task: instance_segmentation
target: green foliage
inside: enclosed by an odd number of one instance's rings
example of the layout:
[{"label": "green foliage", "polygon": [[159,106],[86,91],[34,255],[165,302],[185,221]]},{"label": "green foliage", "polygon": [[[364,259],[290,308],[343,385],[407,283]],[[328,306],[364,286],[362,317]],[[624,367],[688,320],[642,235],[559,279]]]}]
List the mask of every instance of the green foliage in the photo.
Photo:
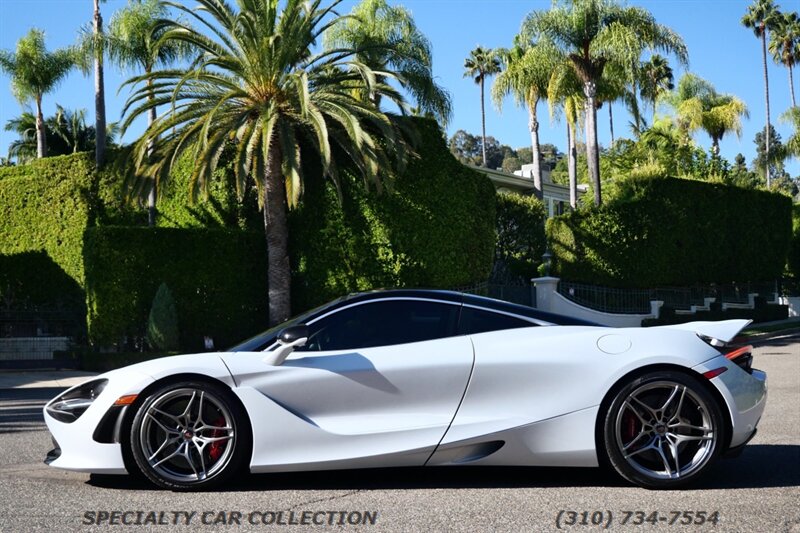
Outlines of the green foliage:
[{"label": "green foliage", "polygon": [[450,96],[446,90],[437,84],[432,71],[432,50],[431,43],[415,24],[412,14],[407,8],[399,5],[391,5],[385,0],[361,0],[350,13],[348,18],[340,18],[324,35],[325,50],[348,48],[358,50],[357,59],[373,70],[383,72],[390,68],[398,73],[396,81],[408,91],[423,114],[432,114],[445,128],[452,114],[452,105]]},{"label": "green foliage", "polygon": [[246,185],[243,201],[237,198],[233,167],[233,147],[228,147],[223,153],[207,187],[207,194],[192,201],[190,197],[190,181],[195,161],[189,154],[184,154],[173,168],[171,178],[163,186],[158,205],[157,225],[163,227],[195,228],[200,227],[237,228],[263,231],[263,218],[259,212],[255,189],[250,184]]},{"label": "green foliage", "polygon": [[[27,165],[0,168],[0,236],[0,255],[15,255],[27,253],[44,254],[65,275],[54,277],[48,285],[53,299],[58,299],[61,293],[73,293],[75,285],[84,287],[84,275],[82,252],[83,233],[92,215],[92,192],[95,188],[92,173],[93,162],[88,153],[37,160]],[[18,277],[12,283],[10,269],[2,273],[10,278],[4,282],[21,288],[20,282],[27,288],[16,294],[15,299],[22,301],[30,298],[41,303],[47,303],[29,276],[24,280]],[[33,275],[23,269],[15,270],[19,276]],[[44,260],[40,255],[31,255],[32,261],[37,262]]]},{"label": "green foliage", "polygon": [[461,165],[448,151],[438,127],[432,120],[414,119],[420,134],[419,155],[395,181],[392,191],[379,194],[365,191],[359,179],[347,172],[341,172],[342,202],[338,200],[336,189],[330,182],[309,178],[317,174],[306,170],[307,182],[303,199],[298,209],[290,212],[290,248],[292,260],[294,313],[350,292],[385,287],[422,287],[451,288],[488,278],[494,250],[495,193],[491,182],[483,176]]},{"label": "green foliage", "polygon": [[555,259],[554,272],[564,279],[604,285],[627,287],[649,287],[671,285],[689,285],[699,282],[760,281],[777,279],[783,270],[791,232],[790,217],[791,201],[783,195],[691,180],[664,178],[660,179],[630,179],[620,183],[617,198],[601,208],[578,211],[548,221],[547,234]]},{"label": "green foliage", "polygon": [[160,283],[151,307],[147,323],[146,338],[148,345],[153,349],[161,351],[177,350],[179,343],[179,334],[177,308],[175,301],[166,283]]},{"label": "green foliage", "polygon": [[789,274],[795,282],[800,282],[800,203],[793,206],[792,216],[793,220],[792,229],[792,234],[787,261],[787,269]]},{"label": "green foliage", "polygon": [[544,228],[545,212],[543,203],[533,196],[524,196],[513,193],[499,193],[496,200],[497,212],[496,220],[497,224],[496,228],[497,236],[495,258],[506,270],[509,275],[529,279],[537,274],[537,268],[545,251],[545,243]]},{"label": "green foliage", "polygon": [[134,339],[143,337],[149,309],[159,284],[163,281],[172,288],[181,320],[180,345],[183,350],[202,350],[204,334],[211,336],[220,348],[258,332],[266,326],[266,254],[263,234],[213,229],[138,228],[105,226],[87,229],[84,257],[87,275],[88,328],[90,341],[99,346],[121,345],[123,338]]},{"label": "green foliage", "polygon": [[46,251],[38,250],[7,254],[0,254],[0,302],[4,308],[14,310],[44,307],[51,309],[58,308],[79,316],[85,312],[84,295],[82,287],[57,264],[52,260]]}]

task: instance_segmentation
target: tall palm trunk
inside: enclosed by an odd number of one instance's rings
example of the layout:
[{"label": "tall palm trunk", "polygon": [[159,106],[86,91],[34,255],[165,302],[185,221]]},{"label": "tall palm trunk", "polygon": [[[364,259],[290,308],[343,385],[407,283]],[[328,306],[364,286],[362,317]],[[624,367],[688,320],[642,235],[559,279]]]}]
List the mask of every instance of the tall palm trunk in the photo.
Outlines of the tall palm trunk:
[{"label": "tall palm trunk", "polygon": [[532,157],[533,169],[534,195],[541,200],[543,197],[541,167],[541,160],[539,136],[539,124],[537,118],[537,112],[536,107],[539,100],[534,100],[529,106],[529,127],[531,138]]},{"label": "tall palm trunk", "polygon": [[771,186],[770,166],[770,109],[769,88],[767,64],[766,31],[766,26],[762,23],[761,29],[763,70],[765,86],[766,114],[765,147],[765,170],[766,184],[768,188]]},{"label": "tall palm trunk", "polygon": [[268,256],[268,271],[269,325],[276,325],[288,319],[290,315],[290,266],[288,252],[288,237],[286,187],[285,182],[281,169],[281,153],[277,138],[273,139],[270,145],[267,164],[265,166],[265,180],[263,206],[263,210]]},{"label": "tall palm trunk", "polygon": [[482,155],[483,167],[487,167],[486,144],[485,112],[484,98],[484,78],[482,75],[480,82],[481,113],[482,117]]},{"label": "tall palm trunk", "polygon": [[796,107],[795,94],[793,78],[793,67],[791,63],[788,63],[787,66],[788,67],[789,81],[790,92],[792,107]]},{"label": "tall palm trunk", "polygon": [[[157,186],[155,180],[153,180],[148,195],[148,226],[153,227],[155,226],[157,213],[156,204]],[[148,110],[148,127],[152,126],[157,117],[156,107],[154,106]],[[152,156],[153,148],[152,140],[148,145],[148,157]],[[152,86],[152,80],[148,78],[147,83],[148,86]],[[154,97],[151,92],[151,94],[147,97],[151,102]],[[150,69],[146,69],[146,73],[150,74]]]},{"label": "tall palm trunk", "polygon": [[594,192],[594,201],[597,206],[602,204],[599,164],[599,151],[597,139],[597,118],[596,95],[596,83],[593,81],[588,81],[584,83],[584,93],[586,97],[585,107],[586,115],[586,147],[589,176],[591,181]]},{"label": "tall palm trunk", "polygon": [[715,158],[719,156],[719,149],[720,151],[719,145],[720,139],[715,137],[712,137],[711,152],[713,157],[715,157]]},{"label": "tall palm trunk", "polygon": [[568,152],[568,167],[569,185],[570,205],[572,209],[577,209],[577,153],[575,135],[575,126],[571,121],[567,120]]},{"label": "tall palm trunk", "polygon": [[[106,142],[106,121],[104,87],[103,52],[101,48],[99,52],[95,49],[94,60],[95,104],[95,132],[96,136],[95,141],[95,160],[97,168],[101,168],[105,162]],[[99,0],[94,0],[94,31],[95,45],[96,47],[102,34],[102,18],[99,5]]]},{"label": "tall palm trunk", "polygon": [[609,100],[608,105],[609,116],[610,134],[610,139],[612,146],[614,143],[615,138],[614,135],[614,126],[613,115],[612,104]]},{"label": "tall palm trunk", "polygon": [[37,94],[36,101],[37,112],[36,119],[37,151],[37,158],[44,158],[47,154],[47,146],[45,126],[42,110],[42,105],[41,96]]}]

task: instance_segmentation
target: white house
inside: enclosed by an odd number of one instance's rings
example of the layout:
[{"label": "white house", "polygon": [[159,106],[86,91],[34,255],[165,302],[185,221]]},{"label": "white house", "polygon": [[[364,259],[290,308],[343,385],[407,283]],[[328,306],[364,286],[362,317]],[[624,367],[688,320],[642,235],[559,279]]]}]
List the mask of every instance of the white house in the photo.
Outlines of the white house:
[{"label": "white house", "polygon": [[[522,169],[510,174],[501,170],[494,170],[478,166],[468,165],[471,169],[484,173],[493,183],[497,191],[508,191],[526,195],[533,194],[533,182],[532,173],[533,165],[522,165]],[[542,176],[543,198],[548,218],[563,213],[569,208],[569,186],[553,183],[550,178],[550,170],[542,169]],[[578,199],[588,191],[588,184],[578,184]]]}]

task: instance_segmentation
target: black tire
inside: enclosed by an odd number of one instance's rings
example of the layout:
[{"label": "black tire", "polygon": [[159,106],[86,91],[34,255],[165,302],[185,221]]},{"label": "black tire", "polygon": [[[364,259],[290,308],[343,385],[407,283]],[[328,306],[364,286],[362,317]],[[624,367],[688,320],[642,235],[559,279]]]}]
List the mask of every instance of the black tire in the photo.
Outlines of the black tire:
[{"label": "black tire", "polygon": [[717,401],[696,377],[677,371],[656,371],[639,376],[623,386],[615,395],[605,414],[603,425],[603,444],[611,467],[626,480],[647,489],[672,489],[682,487],[695,481],[719,455],[724,444],[725,428],[722,413]]},{"label": "black tire", "polygon": [[179,491],[204,490],[223,483],[246,467],[252,440],[252,433],[244,410],[229,389],[221,385],[203,381],[184,381],[167,384],[151,392],[138,409],[130,427],[130,449],[137,467],[146,478],[159,487]]}]

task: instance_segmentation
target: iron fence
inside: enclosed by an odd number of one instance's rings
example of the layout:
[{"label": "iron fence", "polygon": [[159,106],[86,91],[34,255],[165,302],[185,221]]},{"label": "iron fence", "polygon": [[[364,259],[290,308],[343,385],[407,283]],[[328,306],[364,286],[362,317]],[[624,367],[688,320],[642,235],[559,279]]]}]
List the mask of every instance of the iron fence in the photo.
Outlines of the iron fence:
[{"label": "iron fence", "polygon": [[0,309],[0,363],[4,367],[18,367],[17,362],[25,368],[25,362],[38,362],[53,361],[55,352],[68,350],[75,342],[83,342],[85,338],[85,312],[62,308],[49,309],[35,308],[26,309]]},{"label": "iron fence", "polygon": [[716,303],[748,304],[749,295],[754,293],[770,301],[778,291],[777,282],[757,282],[714,284],[699,284],[688,287],[661,287],[650,289],[629,289],[598,286],[564,281],[558,283],[558,292],[569,300],[589,308],[604,312],[626,314],[645,314],[650,312],[651,308],[650,302],[654,300],[663,301],[665,307],[676,309],[690,309],[692,305],[703,306],[706,298],[714,298]]}]

